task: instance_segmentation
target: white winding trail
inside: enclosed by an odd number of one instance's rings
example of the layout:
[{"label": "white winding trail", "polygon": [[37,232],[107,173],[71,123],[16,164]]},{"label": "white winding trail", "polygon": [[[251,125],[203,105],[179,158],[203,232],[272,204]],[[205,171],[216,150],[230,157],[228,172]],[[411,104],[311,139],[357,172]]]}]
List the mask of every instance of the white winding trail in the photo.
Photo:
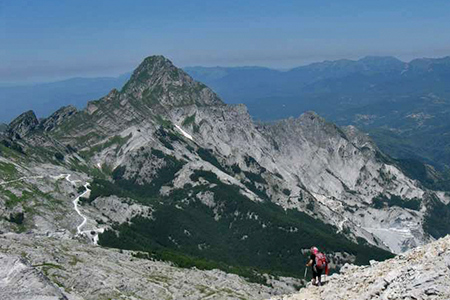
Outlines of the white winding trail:
[{"label": "white winding trail", "polygon": [[[74,206],[74,208],[77,213],[83,220],[81,224],[77,226],[77,236],[81,235],[85,235],[91,238],[94,244],[98,244],[98,235],[99,233],[103,233],[105,229],[103,228],[94,228],[90,230],[88,230],[82,231],[82,227],[87,223],[87,217],[81,213],[78,204],[80,198],[83,197],[91,192],[89,188],[89,184],[87,181],[84,185],[85,191],[74,199],[72,202]],[[76,182],[80,182],[80,180],[70,180],[70,178],[71,174],[61,174],[57,177],[60,178],[65,177],[65,179],[73,185],[77,184],[76,183]],[[96,234],[92,234],[93,231]]]},{"label": "white winding trail", "polygon": [[[105,229],[103,228],[95,228],[91,230],[82,231],[83,225],[84,227],[88,220],[86,216],[81,213],[78,203],[80,198],[91,192],[89,188],[89,182],[84,183],[85,191],[81,194],[76,197],[72,202],[74,206],[74,209],[77,213],[83,220],[77,227],[77,232],[76,236],[83,235],[91,236],[93,243],[97,245],[98,239],[98,233],[103,233]],[[82,182],[79,180],[70,180],[71,174],[62,174],[55,176],[49,175],[50,178],[57,180],[64,178],[75,187],[77,182]],[[29,177],[22,177],[18,179],[7,181],[0,182],[0,185],[4,185],[21,181],[28,179],[42,179],[46,176],[31,176]],[[91,232],[95,232],[96,234],[92,236]]]},{"label": "white winding trail", "polygon": [[[79,235],[83,234],[83,231],[81,231],[81,228],[85,225],[87,221],[87,217],[81,213],[81,212],[78,206],[79,199],[87,194],[92,190],[88,189],[89,183],[84,183],[85,191],[77,197],[72,201],[74,206],[74,208],[77,213],[83,220],[81,224],[77,226],[77,235]],[[75,186],[76,182],[79,182],[79,180],[70,180],[70,178],[71,174],[62,174],[58,176],[60,177],[58,178],[64,177],[69,182],[73,185]]]}]

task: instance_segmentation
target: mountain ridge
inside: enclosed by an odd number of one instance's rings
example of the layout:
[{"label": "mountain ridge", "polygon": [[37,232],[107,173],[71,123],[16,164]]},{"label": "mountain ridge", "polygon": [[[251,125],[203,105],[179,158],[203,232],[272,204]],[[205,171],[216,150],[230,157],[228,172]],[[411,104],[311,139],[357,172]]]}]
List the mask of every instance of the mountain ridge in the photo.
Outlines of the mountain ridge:
[{"label": "mountain ridge", "polygon": [[443,132],[448,131],[445,124],[450,110],[447,99],[450,95],[448,77],[450,70],[447,57],[434,59],[416,59],[406,63],[391,57],[368,57],[355,61],[349,60],[327,61],[297,68],[286,72],[272,71],[268,74],[222,68],[220,77],[215,78],[215,71],[211,70],[212,77],[208,78],[208,70],[204,68],[196,74],[195,69],[189,69],[191,75],[209,85],[228,103],[245,103],[249,108],[249,112],[255,120],[271,121],[291,116],[295,117],[308,110],[313,110],[341,126],[354,125],[370,133],[382,150],[397,159],[415,159],[426,163],[445,173],[448,168],[448,140],[440,138]]},{"label": "mountain ridge", "polygon": [[[14,183],[1,186],[2,213],[9,218],[0,221],[5,231],[32,230],[36,235],[63,229],[63,236],[72,236],[79,214],[73,214],[73,203],[63,201],[69,196],[84,193],[86,188],[82,183],[90,182],[90,195],[80,201],[82,210],[87,219],[85,242],[97,241],[102,246],[142,252],[141,258],[156,258],[172,261],[177,264],[228,270],[257,282],[267,282],[261,274],[265,273],[299,277],[297,264],[306,258],[297,249],[307,249],[320,241],[338,268],[345,262],[366,263],[372,258],[384,259],[391,256],[387,250],[397,253],[433,240],[426,226],[433,204],[439,211],[445,211],[446,195],[425,188],[421,183],[406,176],[396,162],[385,156],[367,136],[354,127],[340,128],[312,111],[298,117],[271,124],[254,123],[244,105],[227,106],[209,88],[195,81],[161,57],[153,57],[140,65],[123,91],[115,90],[78,112],[72,107],[61,108],[49,118],[40,121],[18,139],[4,139],[0,146],[0,172]],[[57,213],[66,215],[63,222],[49,213],[47,207],[38,205],[50,201]],[[75,178],[70,183],[54,181],[49,178],[61,178],[61,174],[69,174]],[[28,201],[30,191],[34,191],[41,201]],[[116,212],[121,211],[127,218],[120,217]],[[51,176],[37,179],[43,173]],[[446,233],[439,228],[437,235]],[[22,181],[16,178],[31,178]]]}]

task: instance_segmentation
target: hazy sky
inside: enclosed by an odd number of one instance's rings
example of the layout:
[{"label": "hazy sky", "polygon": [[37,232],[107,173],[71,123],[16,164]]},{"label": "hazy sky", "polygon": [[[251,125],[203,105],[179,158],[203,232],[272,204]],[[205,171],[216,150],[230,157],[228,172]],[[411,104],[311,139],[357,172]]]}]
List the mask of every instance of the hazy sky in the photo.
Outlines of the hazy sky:
[{"label": "hazy sky", "polygon": [[369,55],[392,55],[404,60],[420,57],[434,57],[450,55],[450,1],[438,0],[379,0],[375,1],[361,0],[330,1],[310,0],[306,1],[226,0],[182,0],[178,1],[132,0],[121,1],[111,0],[0,0],[0,82],[23,82],[52,80],[76,76],[113,76],[130,71],[145,57],[154,54],[163,54],[179,66],[201,65],[216,66],[258,65],[279,68],[288,68],[316,61],[344,58],[354,59]]}]

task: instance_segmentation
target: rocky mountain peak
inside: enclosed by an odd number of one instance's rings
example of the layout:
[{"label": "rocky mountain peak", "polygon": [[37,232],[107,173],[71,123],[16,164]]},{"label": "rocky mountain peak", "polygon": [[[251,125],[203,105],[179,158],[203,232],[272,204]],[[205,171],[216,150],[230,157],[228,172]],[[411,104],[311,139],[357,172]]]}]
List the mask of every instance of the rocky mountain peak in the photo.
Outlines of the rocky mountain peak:
[{"label": "rocky mountain peak", "polygon": [[77,112],[77,110],[74,106],[70,105],[61,108],[55,112],[50,116],[42,121],[41,124],[42,128],[46,131],[50,131],[51,130],[58,125],[62,123],[69,117]]},{"label": "rocky mountain peak", "polygon": [[194,80],[186,73],[181,69],[174,66],[171,61],[162,56],[149,56],[136,68],[130,79],[125,85],[121,93],[136,100],[140,100],[151,106],[157,104],[167,107],[173,107],[191,105],[195,104],[204,106],[217,105],[225,105],[216,94],[203,84]]},{"label": "rocky mountain peak", "polygon": [[39,123],[39,122],[34,112],[31,110],[21,114],[8,125],[8,134],[13,138],[20,138],[26,135],[36,127]]},{"label": "rocky mountain peak", "polygon": [[318,120],[325,121],[325,119],[317,114],[316,112],[312,111],[307,111],[305,112],[299,116],[299,119],[308,120],[306,119],[313,120]]},{"label": "rocky mountain peak", "polygon": [[339,127],[334,124],[327,121],[322,117],[317,114],[316,112],[312,111],[307,111],[301,115],[296,121],[300,127],[304,129],[306,134],[316,134],[320,132],[328,134],[332,136],[340,136],[347,140],[346,136],[343,132]]}]

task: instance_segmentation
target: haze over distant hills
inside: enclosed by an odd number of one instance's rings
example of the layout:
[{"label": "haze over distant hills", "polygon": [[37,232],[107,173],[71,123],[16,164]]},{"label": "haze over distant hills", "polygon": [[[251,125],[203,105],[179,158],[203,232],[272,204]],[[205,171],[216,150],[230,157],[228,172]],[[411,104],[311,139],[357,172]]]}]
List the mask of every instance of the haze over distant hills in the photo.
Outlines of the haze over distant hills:
[{"label": "haze over distant hills", "polygon": [[397,158],[412,158],[425,161],[439,168],[448,168],[450,139],[448,134],[450,127],[447,121],[450,115],[450,57],[435,59],[416,59],[408,63],[403,62],[393,57],[378,57],[370,56],[356,61],[348,60],[326,61],[296,68],[284,72],[265,68],[231,68],[215,67],[211,68],[197,67],[186,68],[187,72],[196,79],[203,82],[212,88],[229,103],[243,103],[247,105],[252,116],[256,119],[270,121],[292,116],[296,117],[305,111],[312,110],[341,125],[355,125],[370,133],[383,150]]},{"label": "haze over distant hills", "polygon": [[121,88],[128,79],[131,74],[124,74],[116,77],[78,78],[73,78],[61,81],[29,85],[13,86],[0,86],[0,105],[2,109],[0,111],[0,123],[5,122],[9,122],[14,118],[23,112],[29,110],[34,110],[38,117],[46,117],[62,106],[70,104],[82,109],[88,101],[97,99],[107,93],[113,88]]}]

